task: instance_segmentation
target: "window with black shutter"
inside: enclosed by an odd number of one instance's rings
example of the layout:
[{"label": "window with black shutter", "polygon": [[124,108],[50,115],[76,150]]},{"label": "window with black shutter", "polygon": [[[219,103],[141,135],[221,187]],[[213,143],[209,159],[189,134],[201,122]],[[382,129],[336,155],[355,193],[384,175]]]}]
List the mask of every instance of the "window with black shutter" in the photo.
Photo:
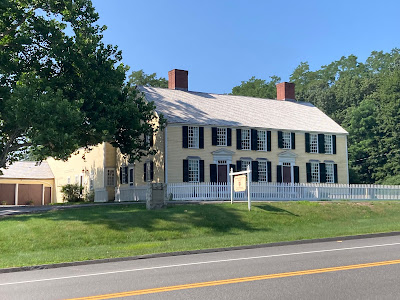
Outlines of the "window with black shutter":
[{"label": "window with black shutter", "polygon": [[320,179],[320,183],[326,183],[326,170],[325,163],[320,163],[319,165]]},{"label": "window with black shutter", "polygon": [[147,163],[142,164],[144,165],[144,174],[143,181],[146,182],[147,182],[147,176],[148,178],[147,171]]},{"label": "window with black shutter", "polygon": [[267,131],[267,151],[271,151],[271,131]]},{"label": "window with black shutter", "polygon": [[216,183],[217,181],[217,164],[210,164],[210,182]]},{"label": "window with black shutter", "polygon": [[309,133],[305,133],[305,151],[306,153],[310,153],[310,135]]},{"label": "window with black shutter", "polygon": [[239,171],[237,172],[242,171],[242,161],[240,160],[239,159],[236,163],[236,170]]},{"label": "window with black shutter", "polygon": [[283,133],[282,131],[278,131],[278,148],[283,148]]},{"label": "window with black shutter", "polygon": [[294,172],[294,181],[295,183],[299,183],[300,182],[299,179],[299,168],[298,166],[294,166],[293,168]]},{"label": "window with black shutter", "polygon": [[183,160],[183,182],[189,182],[189,161],[187,160]]},{"label": "window with black shutter", "polygon": [[282,183],[283,181],[282,171],[282,167],[281,165],[277,165],[277,181],[278,183]]},{"label": "window with black shutter", "polygon": [[200,172],[199,177],[200,177],[199,180],[200,182],[204,182],[205,181],[204,178],[204,160],[199,160],[199,174]]},{"label": "window with black shutter", "polygon": [[267,178],[268,182],[272,182],[272,168],[271,163],[269,160],[267,163]]},{"label": "window with black shutter", "polygon": [[308,183],[312,182],[311,169],[311,163],[306,163],[306,171],[307,181]]},{"label": "window with black shutter", "polygon": [[238,150],[241,150],[242,148],[241,133],[241,129],[236,129],[236,141],[237,145],[236,145]]},{"label": "window with black shutter", "polygon": [[122,167],[120,167],[119,178],[120,180],[120,184],[124,183],[123,182],[123,174]]},{"label": "window with black shutter", "polygon": [[253,129],[251,129],[251,150],[257,150],[257,140],[258,142],[257,135],[257,130]]},{"label": "window with black shutter", "polygon": [[182,126],[182,147],[184,148],[188,148],[188,126]]},{"label": "window with black shutter", "polygon": [[204,148],[204,127],[199,127],[199,148],[202,149]]},{"label": "window with black shutter", "polygon": [[152,160],[150,163],[150,181],[153,181],[154,177],[154,164]]},{"label": "window with black shutter", "polygon": [[212,144],[213,146],[217,146],[217,128],[215,127],[213,127],[211,128],[212,132]]},{"label": "window with black shutter", "polygon": [[323,134],[318,134],[318,153],[325,153],[325,135]]},{"label": "window with black shutter", "polygon": [[338,183],[338,169],[337,164],[334,164],[334,183]]},{"label": "window with black shutter", "polygon": [[252,171],[251,170],[252,177],[251,175],[252,179],[252,182],[258,182],[258,161],[252,161],[251,163]]},{"label": "window with black shutter", "polygon": [[332,140],[333,154],[336,154],[337,153],[336,142],[336,135],[332,135]]},{"label": "window with black shutter", "polygon": [[232,130],[231,128],[227,128],[227,146],[232,146]]},{"label": "window with black shutter", "polygon": [[291,134],[291,149],[295,149],[295,134],[293,131]]}]

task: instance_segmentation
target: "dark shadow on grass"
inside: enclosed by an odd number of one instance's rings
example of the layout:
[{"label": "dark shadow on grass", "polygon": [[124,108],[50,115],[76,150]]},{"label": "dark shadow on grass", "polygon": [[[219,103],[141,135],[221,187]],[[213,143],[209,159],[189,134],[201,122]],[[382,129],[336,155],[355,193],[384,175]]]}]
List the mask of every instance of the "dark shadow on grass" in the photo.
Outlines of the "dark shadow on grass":
[{"label": "dark shadow on grass", "polygon": [[191,230],[194,228],[203,228],[208,232],[212,232],[218,234],[229,233],[236,229],[244,231],[253,232],[258,231],[258,229],[243,221],[240,214],[234,209],[225,205],[184,205],[169,207],[166,209],[149,211],[145,209],[145,205],[136,204],[130,205],[85,207],[47,212],[39,214],[35,214],[11,217],[6,219],[10,221],[23,222],[35,218],[44,219],[58,222],[71,221],[78,221],[93,224],[105,225],[110,229],[118,231],[127,231],[133,228],[140,228],[149,232],[168,231],[174,231],[178,230],[183,233]]},{"label": "dark shadow on grass", "polygon": [[285,214],[298,217],[299,215],[293,213],[287,210],[274,206],[267,204],[263,204],[261,205],[257,205],[257,208],[259,208],[266,211],[274,213]]}]

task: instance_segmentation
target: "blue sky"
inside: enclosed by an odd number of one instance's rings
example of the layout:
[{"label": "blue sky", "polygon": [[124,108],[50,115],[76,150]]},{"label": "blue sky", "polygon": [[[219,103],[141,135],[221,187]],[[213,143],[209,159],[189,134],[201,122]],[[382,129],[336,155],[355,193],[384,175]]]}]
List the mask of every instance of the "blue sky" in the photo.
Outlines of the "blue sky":
[{"label": "blue sky", "polygon": [[154,73],[167,78],[167,72],[175,68],[189,70],[189,90],[214,93],[229,93],[233,87],[253,76],[269,80],[269,76],[278,75],[286,82],[296,66],[303,61],[308,61],[312,70],[354,53],[363,62],[374,50],[387,52],[396,47],[400,47],[400,1],[340,1],[265,1],[205,0],[199,1],[185,0],[141,0],[91,0],[100,15],[100,24],[107,25],[108,29],[104,34],[104,42],[119,46],[123,53],[123,62],[135,70],[143,69],[147,73]]}]

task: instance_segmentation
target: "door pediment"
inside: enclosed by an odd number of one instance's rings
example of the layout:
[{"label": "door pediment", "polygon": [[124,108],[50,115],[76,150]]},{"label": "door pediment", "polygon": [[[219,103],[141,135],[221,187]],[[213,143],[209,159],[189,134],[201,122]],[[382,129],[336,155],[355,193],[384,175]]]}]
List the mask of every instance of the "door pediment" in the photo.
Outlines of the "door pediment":
[{"label": "door pediment", "polygon": [[289,150],[285,151],[284,151],[279,154],[278,155],[279,158],[289,158],[293,159],[297,157],[297,156],[298,155],[293,152]]},{"label": "door pediment", "polygon": [[210,153],[212,153],[212,155],[217,156],[232,156],[235,152],[225,149],[219,149]]}]

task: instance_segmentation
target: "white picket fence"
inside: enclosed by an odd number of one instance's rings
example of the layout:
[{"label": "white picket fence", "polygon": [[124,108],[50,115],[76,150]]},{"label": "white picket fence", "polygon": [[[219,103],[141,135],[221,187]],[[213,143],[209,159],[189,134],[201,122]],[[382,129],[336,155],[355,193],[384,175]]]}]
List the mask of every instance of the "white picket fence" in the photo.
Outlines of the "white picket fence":
[{"label": "white picket fence", "polygon": [[142,186],[137,186],[117,187],[115,190],[115,201],[121,202],[126,201],[146,201],[146,194],[148,188],[150,188],[146,185]]},{"label": "white picket fence", "polygon": [[[250,196],[252,200],[259,201],[263,201],[308,200],[312,201],[325,200],[400,200],[400,186],[372,185],[323,184],[309,183],[288,184],[286,183],[251,183],[250,190]],[[224,183],[169,183],[167,186],[167,194],[172,201],[197,201],[230,200],[230,192],[231,188],[230,184]],[[234,200],[247,200],[246,192],[234,192]]]}]

